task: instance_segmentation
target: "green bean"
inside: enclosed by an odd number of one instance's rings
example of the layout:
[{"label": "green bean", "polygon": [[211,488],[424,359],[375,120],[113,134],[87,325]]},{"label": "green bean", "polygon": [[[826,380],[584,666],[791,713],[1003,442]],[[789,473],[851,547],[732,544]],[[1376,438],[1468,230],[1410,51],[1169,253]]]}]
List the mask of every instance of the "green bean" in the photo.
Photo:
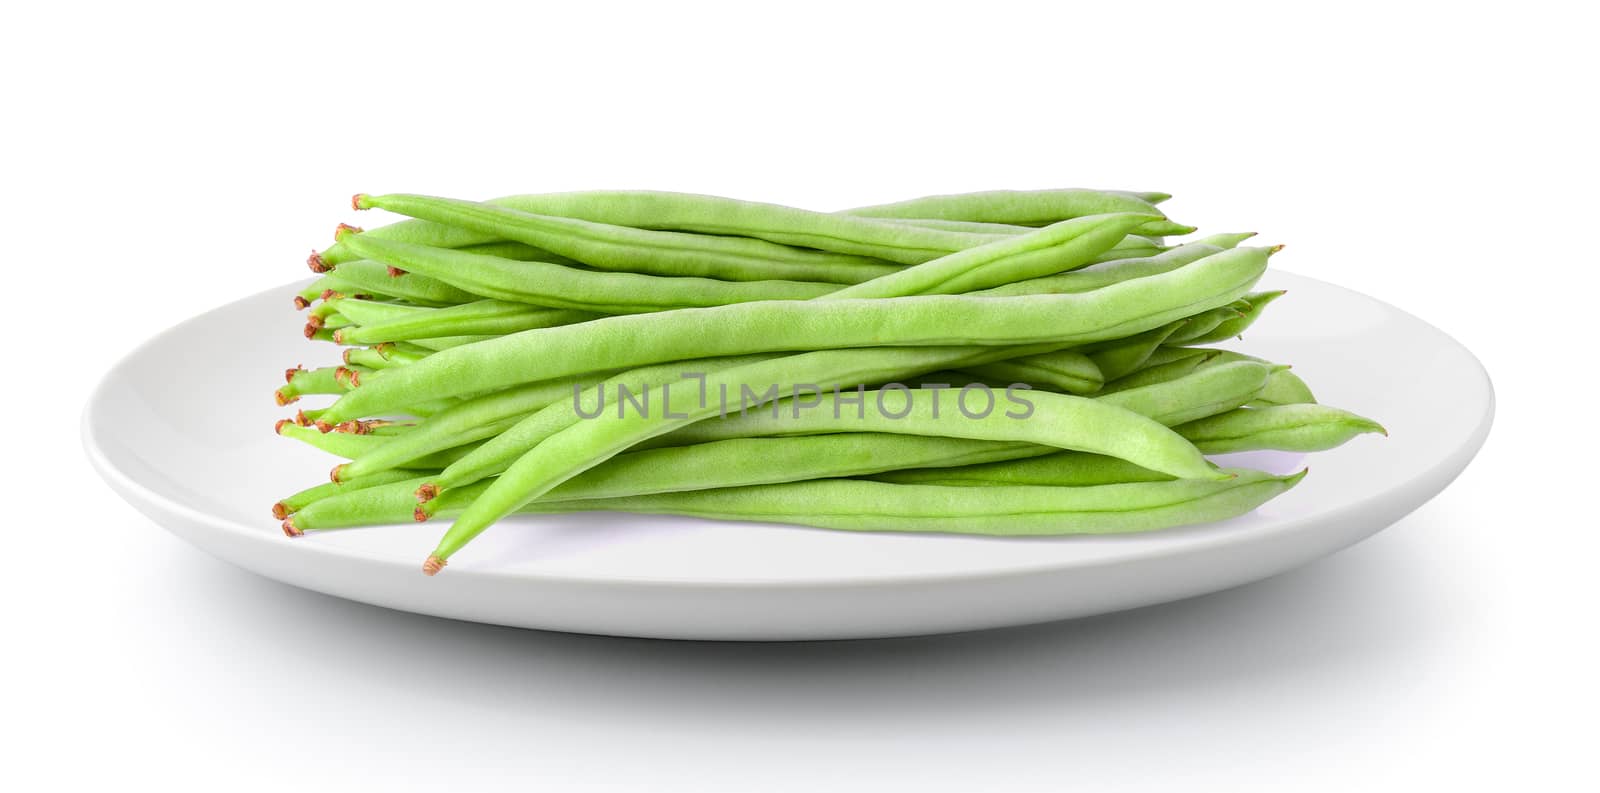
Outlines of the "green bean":
[{"label": "green bean", "polygon": [[[1077,189],[1031,191],[998,191],[930,196],[904,201],[845,210],[840,214],[884,218],[917,218],[1040,226],[1091,215],[1113,213],[1159,213],[1152,204],[1136,196],[1123,193]],[[1146,233],[1164,236],[1188,235],[1194,228],[1163,220],[1146,224]]]},{"label": "green bean", "polygon": [[1182,327],[1189,320],[1180,320],[1156,329],[1124,339],[1092,345],[1080,351],[1088,357],[1101,374],[1101,387],[1107,381],[1122,377],[1142,367],[1150,357],[1171,335]]},{"label": "green bean", "polygon": [[[367,260],[354,260],[339,264],[334,274],[342,281],[363,292],[371,291],[399,297],[422,306],[444,306],[472,302],[488,296],[470,293],[425,275],[409,274],[391,275],[388,267],[379,262]],[[353,235],[352,239],[361,236]]]},{"label": "green bean", "polygon": [[297,492],[275,503],[272,508],[272,513],[275,518],[282,520],[316,502],[365,489],[398,482],[406,482],[428,475],[428,471],[408,469],[394,469],[346,482],[325,482]]},{"label": "green bean", "polygon": [[1083,353],[1069,350],[1053,352],[994,362],[966,368],[968,371],[981,377],[1005,383],[1026,383],[1033,386],[1045,386],[1060,392],[1080,395],[1093,394],[1104,385],[1105,378],[1093,359]]},{"label": "green bean", "polygon": [[386,369],[404,362],[391,361],[375,349],[352,347],[344,350],[342,354],[345,365],[359,365],[373,370]]},{"label": "green bean", "polygon": [[[680,515],[716,519],[773,522],[839,530],[897,532],[928,532],[1006,536],[1050,536],[1141,532],[1219,521],[1245,514],[1296,485],[1305,472],[1282,477],[1239,468],[1229,480],[1120,483],[1071,488],[1018,486],[952,487],[895,484],[867,480],[832,479],[587,500],[533,502],[518,510],[527,514],[608,511]],[[397,502],[350,516],[359,525],[402,521],[404,505]],[[466,499],[446,504],[445,515],[461,511]]]},{"label": "green bean", "polygon": [[1387,434],[1386,430],[1374,421],[1343,410],[1315,404],[1296,404],[1259,408],[1242,408],[1180,425],[1175,429],[1208,454],[1265,449],[1306,452],[1323,451],[1340,445],[1360,434],[1371,433]]},{"label": "green bean", "polygon": [[1165,425],[1179,425],[1239,408],[1257,397],[1268,382],[1272,371],[1269,365],[1248,361],[1240,361],[1221,365],[1202,368],[1175,380],[1128,388],[1096,398],[1100,401],[1147,416]]},{"label": "green bean", "polygon": [[[405,194],[377,196],[357,195],[354,202],[358,209],[378,208],[545,248],[598,269],[675,276],[702,276],[741,280],[784,279],[844,283],[854,283],[897,268],[880,259],[831,251],[796,248],[754,238],[650,230],[514,209],[501,203],[481,203]],[[888,238],[916,236],[964,241],[963,248],[989,241],[990,237],[858,221],[855,225]],[[900,259],[906,263],[927,260],[960,248],[941,248]],[[846,221],[811,212],[837,226]]]},{"label": "green bean", "polygon": [[367,325],[426,316],[437,309],[421,306],[345,297],[329,300],[342,313],[358,325]]},{"label": "green bean", "polygon": [[1209,350],[1197,350],[1172,360],[1154,363],[1155,355],[1146,365],[1123,377],[1108,382],[1102,389],[1101,394],[1113,394],[1124,390],[1167,382],[1184,377],[1194,372],[1203,362],[1220,354],[1221,351]]},{"label": "green bean", "polygon": [[1188,344],[1211,333],[1223,322],[1239,318],[1244,315],[1239,302],[1206,311],[1189,318],[1187,322],[1171,336],[1170,343],[1177,345]]},{"label": "green bean", "polygon": [[698,357],[859,346],[1018,345],[1047,342],[1063,347],[1134,335],[1237,299],[1261,276],[1267,261],[1262,249],[1243,248],[1212,255],[1173,271],[1112,285],[1091,293],[1000,298],[982,298],[957,295],[878,300],[776,301],[603,318],[576,325],[526,331],[442,351],[412,365],[386,371],[382,379],[341,396],[329,410],[328,421],[377,415],[412,403],[604,369],[617,369]]},{"label": "green bean", "polygon": [[1181,343],[1192,345],[1214,343],[1241,336],[1262,314],[1266,306],[1284,294],[1284,290],[1251,293],[1242,298],[1244,307],[1239,316],[1223,320],[1208,333],[1181,340]]},{"label": "green bean", "polygon": [[998,297],[1043,294],[1076,294],[1093,291],[1137,278],[1165,274],[1212,255],[1220,253],[1225,249],[1207,245],[1189,244],[1171,249],[1152,256],[1123,259],[1098,263],[1076,270],[1049,276],[1018,281],[1000,286],[972,292],[974,296]]},{"label": "green bean", "polygon": [[[1143,455],[1134,462],[1162,457],[1177,461],[1186,473],[1168,469],[1175,476],[1207,478],[1210,468],[1168,434],[1154,428],[1163,426],[1154,418],[1110,400],[1093,400],[1051,392],[1024,390],[1006,393],[1007,404],[992,392],[985,394],[982,411],[968,408],[966,394],[956,392],[941,400],[944,389],[901,389],[849,391],[850,398],[842,401],[841,394],[817,393],[814,400],[803,403],[794,398],[781,401],[771,409],[694,423],[679,430],[677,440],[701,443],[732,438],[848,432],[873,432],[1026,442],[1122,457]],[[1100,433],[1115,425],[1136,436],[1119,439]],[[1237,406],[1248,400],[1253,390],[1230,404]],[[843,410],[845,401],[852,403],[856,410]],[[1135,444],[1147,444],[1149,448],[1135,448]],[[1263,369],[1257,383],[1266,378]]]},{"label": "green bean", "polygon": [[350,347],[343,352],[346,364],[363,365],[375,370],[387,369],[416,362],[435,351],[424,349],[415,350],[397,348],[394,343],[381,343],[369,348]]},{"label": "green bean", "polygon": [[626,272],[599,272],[537,262],[520,262],[447,249],[418,246],[353,235],[345,240],[351,251],[486,297],[537,305],[617,314],[655,311],[673,308],[713,306],[768,300],[802,300],[831,293],[837,288],[829,284],[788,281],[726,281],[697,277],[668,277]]},{"label": "green bean", "polygon": [[343,288],[348,288],[348,285],[338,281],[330,274],[315,279],[296,293],[294,303],[297,309],[303,310],[309,307],[313,301],[320,299],[325,293],[338,292]]},{"label": "green bean", "polygon": [[1256,399],[1245,406],[1252,407],[1265,407],[1279,405],[1316,403],[1317,399],[1307,384],[1292,372],[1286,369],[1274,370],[1266,385]]},{"label": "green bean", "polygon": [[335,336],[337,342],[349,344],[364,344],[465,335],[501,335],[532,329],[571,324],[597,318],[602,315],[577,310],[539,308],[520,303],[491,300],[484,300],[445,308],[427,309],[413,316],[341,329]]},{"label": "green bean", "polygon": [[301,396],[315,394],[328,395],[345,393],[353,386],[349,376],[352,371],[364,374],[373,370],[360,367],[325,367],[309,370],[297,368],[286,370],[286,384],[274,392],[276,404],[282,406],[296,402]]},{"label": "green bean", "polygon": [[[436,574],[450,556],[493,523],[575,475],[602,462],[638,442],[717,413],[720,407],[691,400],[702,395],[681,392],[664,397],[662,416],[637,415],[579,422],[548,437],[510,466],[454,523],[424,565],[425,573]],[[941,434],[997,440],[1040,440],[1090,451],[1103,451],[1165,473],[1188,478],[1216,478],[1220,476],[1191,445],[1155,421],[1123,409],[1084,398],[1037,393],[1041,412],[1058,417],[1056,426],[1004,417],[998,420],[977,419],[945,427]],[[829,350],[784,357],[734,367],[706,375],[703,386],[709,389],[765,382],[793,388],[801,384],[849,384],[981,361],[990,351],[967,348],[869,349]],[[882,423],[899,432],[918,422],[904,419]],[[911,405],[915,417],[920,407]]]},{"label": "green bean", "polygon": [[878,278],[833,292],[826,299],[880,298],[932,294],[954,294],[993,287],[1019,280],[1059,273],[1089,264],[1093,257],[1108,250],[1134,228],[1153,216],[1137,214],[1111,214],[1072,219],[1023,235],[1011,237],[955,253]]}]

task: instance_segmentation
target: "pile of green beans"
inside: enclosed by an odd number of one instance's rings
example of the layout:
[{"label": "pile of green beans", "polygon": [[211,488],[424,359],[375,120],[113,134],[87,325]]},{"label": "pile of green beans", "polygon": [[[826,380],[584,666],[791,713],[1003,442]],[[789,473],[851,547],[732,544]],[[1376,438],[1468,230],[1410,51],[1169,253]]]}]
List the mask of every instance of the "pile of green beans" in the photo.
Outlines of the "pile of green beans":
[{"label": "pile of green beans", "polygon": [[1040,536],[1150,531],[1235,517],[1294,487],[1304,477],[1220,466],[1206,455],[1263,450],[1303,453],[1326,450],[1383,427],[1364,417],[1318,403],[1308,385],[1285,365],[1210,346],[1241,337],[1283,293],[1253,290],[1279,246],[1246,246],[1250,233],[1173,240],[1196,230],[1166,217],[1163,193],[1060,189],[938,195],[829,213],[683,192],[607,191],[518,195],[481,202],[408,194],[356,195],[353,208],[388,210],[407,219],[367,231],[341,223],[333,245],[307,260],[319,278],[293,295],[309,340],[342,345],[339,363],[287,369],[276,404],[323,399],[277,424],[277,432],[339,459],[329,477],[272,505],[285,535],[449,517],[451,524],[422,566],[432,576],[479,534],[509,515],[615,511],[768,522],[841,530]]}]

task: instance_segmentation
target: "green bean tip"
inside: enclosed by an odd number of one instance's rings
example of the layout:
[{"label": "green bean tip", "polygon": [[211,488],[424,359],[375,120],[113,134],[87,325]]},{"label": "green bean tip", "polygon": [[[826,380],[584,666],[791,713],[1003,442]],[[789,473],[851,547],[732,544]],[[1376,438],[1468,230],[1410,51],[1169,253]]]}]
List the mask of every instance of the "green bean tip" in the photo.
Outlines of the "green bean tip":
[{"label": "green bean tip", "polygon": [[[346,336],[343,329],[334,330],[332,337],[334,342],[340,344],[344,344]],[[344,359],[346,363],[349,363],[349,350],[344,351]]]},{"label": "green bean tip", "polygon": [[285,426],[294,423],[291,419],[281,419],[275,422],[274,429],[275,433],[281,435]]},{"label": "green bean tip", "polygon": [[336,432],[360,435],[366,435],[371,433],[373,424],[360,420],[351,420],[337,424],[334,428]]},{"label": "green bean tip", "polygon": [[300,537],[304,535],[304,531],[294,525],[292,517],[284,519],[281,525],[283,533],[290,538]]},{"label": "green bean tip", "polygon": [[343,295],[330,288],[331,289],[326,289],[320,294],[320,298],[324,301],[342,298]]},{"label": "green bean tip", "polygon": [[296,310],[303,310],[309,307],[311,303],[303,297],[297,294],[292,300]]},{"label": "green bean tip", "polygon": [[308,340],[315,339],[320,328],[308,321],[304,327],[303,333]]},{"label": "green bean tip", "polygon": [[276,405],[280,407],[286,406],[293,403],[298,400],[299,396],[287,393],[283,388],[274,391],[274,397]]},{"label": "green bean tip", "polygon": [[349,234],[358,234],[364,232],[363,228],[344,223],[340,223],[336,228],[334,235],[335,241],[339,241]]},{"label": "green bean tip", "polygon": [[423,573],[428,576],[436,576],[447,564],[446,560],[435,555],[430,555],[425,561],[422,566]]},{"label": "green bean tip", "polygon": [[367,194],[361,193],[352,195],[351,202],[352,209],[359,211],[369,208],[370,204],[370,198]]},{"label": "green bean tip", "polygon": [[285,370],[285,383],[291,383],[297,373],[305,371],[303,365],[295,365],[297,366]]},{"label": "green bean tip", "polygon": [[307,265],[313,273],[321,274],[329,272],[332,270],[322,259],[319,252],[313,250],[307,260]]},{"label": "green bean tip", "polygon": [[333,467],[330,472],[330,480],[334,483],[340,483],[343,470],[346,467],[347,463],[341,463]]},{"label": "green bean tip", "polygon": [[1268,254],[1269,256],[1277,253],[1284,249],[1285,245],[1283,244],[1276,244],[1268,248]]},{"label": "green bean tip", "polygon": [[334,430],[334,425],[326,421],[319,419],[312,421],[311,425],[321,433],[326,434]]},{"label": "green bean tip", "polygon": [[430,482],[420,485],[415,492],[416,497],[419,503],[426,503],[434,499],[438,496],[438,488],[436,484]]},{"label": "green bean tip", "polygon": [[425,506],[419,504],[413,511],[413,520],[416,522],[426,522],[431,517],[424,507]]},{"label": "green bean tip", "polygon": [[273,504],[272,509],[273,517],[281,521],[288,519],[290,513],[287,505],[280,501]]}]

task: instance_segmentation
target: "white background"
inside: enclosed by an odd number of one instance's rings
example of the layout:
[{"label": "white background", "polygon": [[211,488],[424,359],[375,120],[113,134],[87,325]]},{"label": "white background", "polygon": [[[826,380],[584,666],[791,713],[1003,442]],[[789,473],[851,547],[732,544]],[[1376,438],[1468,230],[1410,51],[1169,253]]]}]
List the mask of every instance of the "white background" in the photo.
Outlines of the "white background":
[{"label": "white background", "polygon": [[[1088,6],[689,6],[464,9],[463,3],[165,8],[34,3],[0,23],[7,344],[3,702],[7,788],[23,791],[152,781],[169,790],[1418,790],[1482,783],[1550,790],[1592,786],[1597,693],[1594,379],[1597,191],[1594,26],[1589,4],[1166,5],[1149,1]],[[603,187],[674,188],[832,208],[934,192],[1053,185],[1171,191],[1170,213],[1209,231],[1253,229],[1290,247],[1273,264],[1371,293],[1439,325],[1481,356],[1499,389],[1499,420],[1479,460],[1446,493],[1374,540],[1288,576],[1188,602],[1066,624],[943,638],[793,646],[697,645],[542,634],[413,617],[306,593],[238,571],[187,547],[122,504],[89,470],[77,443],[77,414],[99,373],[145,337],[202,310],[302,276],[305,252],[326,242],[352,191],[414,191],[466,196]]]}]

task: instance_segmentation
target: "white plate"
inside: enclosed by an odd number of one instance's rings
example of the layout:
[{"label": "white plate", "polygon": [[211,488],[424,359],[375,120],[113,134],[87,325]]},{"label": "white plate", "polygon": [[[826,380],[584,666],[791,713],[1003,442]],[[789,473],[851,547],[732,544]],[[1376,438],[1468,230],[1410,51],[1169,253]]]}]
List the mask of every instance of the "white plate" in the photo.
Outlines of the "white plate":
[{"label": "white plate", "polygon": [[[899,636],[1017,625],[1107,612],[1207,593],[1280,573],[1361,540],[1422,505],[1460,473],[1484,441],[1493,415],[1493,394],[1487,374],[1469,352],[1439,330],[1377,300],[1309,278],[1273,271],[1263,284],[1289,290],[1238,348],[1294,366],[1324,402],[1356,411],[1386,424],[1391,437],[1367,436],[1309,459],[1311,473],[1297,488],[1246,517],[1216,524],[1140,535],[1017,539],[856,533],[651,516],[583,515],[512,519],[484,534],[434,579],[418,570],[444,525],[433,523],[322,533],[289,540],[268,511],[277,498],[322,480],[334,459],[272,433],[273,421],[288,413],[271,402],[284,367],[333,355],[332,347],[303,340],[289,297],[300,285],[265,292],[194,318],[146,343],[110,372],[91,399],[84,418],[85,445],[94,464],[116,491],[156,522],[221,559],[283,582],[372,604],[450,618],[561,631],[688,639],[771,640]],[[1297,462],[1268,458],[1274,468]]]}]

